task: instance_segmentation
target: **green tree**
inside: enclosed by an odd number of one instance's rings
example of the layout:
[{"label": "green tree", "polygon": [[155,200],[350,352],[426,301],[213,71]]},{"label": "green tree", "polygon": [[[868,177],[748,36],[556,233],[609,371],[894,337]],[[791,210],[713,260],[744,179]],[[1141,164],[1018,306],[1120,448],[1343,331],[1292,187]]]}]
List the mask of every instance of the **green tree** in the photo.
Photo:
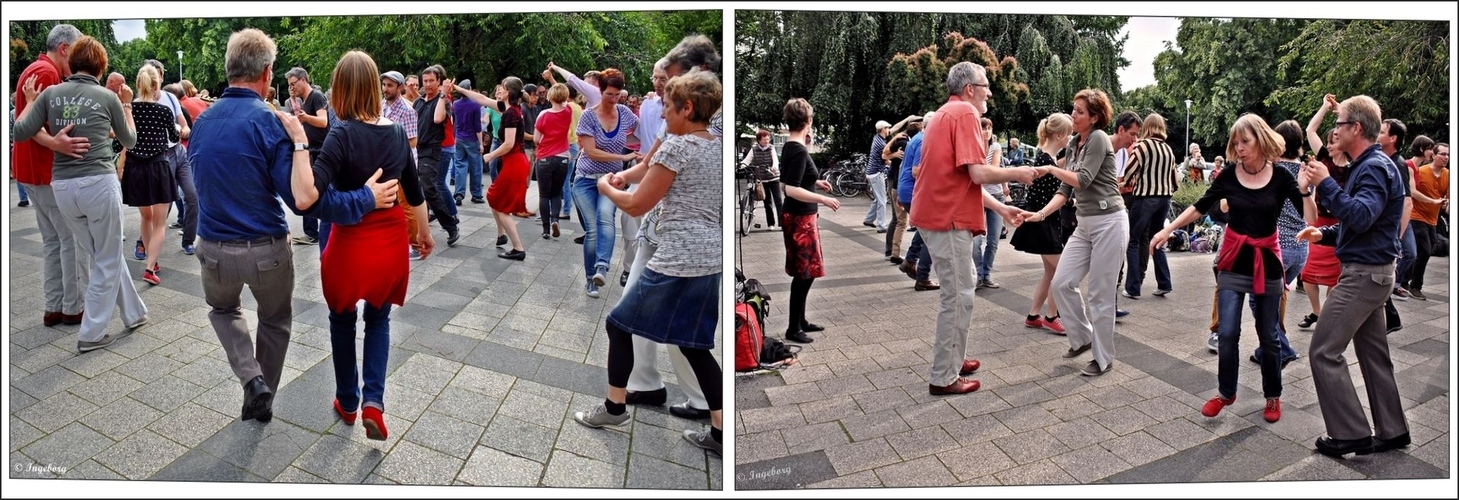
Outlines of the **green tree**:
[{"label": "green tree", "polygon": [[45,52],[46,39],[51,29],[59,24],[69,24],[75,26],[82,34],[94,37],[109,51],[117,45],[113,28],[110,20],[63,20],[59,21],[11,21],[9,26],[10,46],[10,77],[7,83],[6,93],[14,93],[20,75],[29,64],[35,61],[37,56]]}]

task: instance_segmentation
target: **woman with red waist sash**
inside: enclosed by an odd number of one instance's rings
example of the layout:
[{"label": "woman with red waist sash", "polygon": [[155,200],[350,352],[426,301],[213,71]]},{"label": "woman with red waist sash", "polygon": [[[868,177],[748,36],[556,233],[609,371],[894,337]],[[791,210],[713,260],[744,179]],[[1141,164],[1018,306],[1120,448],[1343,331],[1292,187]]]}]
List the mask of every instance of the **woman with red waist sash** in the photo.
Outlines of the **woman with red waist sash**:
[{"label": "woman with red waist sash", "polygon": [[[311,169],[295,168],[290,182],[296,203],[302,210],[312,205],[332,183],[339,190],[357,189],[377,175],[380,181],[399,179],[400,192],[411,207],[394,206],[369,212],[357,225],[334,224],[321,258],[321,276],[324,295],[330,311],[331,346],[337,386],[333,409],[347,425],[353,425],[359,408],[368,439],[385,440],[389,434],[383,418],[383,398],[389,347],[389,304],[403,305],[409,276],[409,237],[404,210],[414,210],[416,220],[425,220],[424,196],[407,136],[403,126],[383,117],[380,78],[376,64],[365,52],[351,51],[343,56],[334,70],[330,103],[341,122],[331,128]],[[356,369],[355,334],[358,301],[365,300],[363,358],[363,399]],[[428,226],[421,224],[417,230],[423,258],[429,255],[434,245]],[[297,142],[305,136],[298,122],[286,117],[283,122]]]},{"label": "woman with red waist sash", "polygon": [[1239,341],[1242,305],[1248,293],[1255,297],[1256,332],[1262,346],[1261,368],[1266,405],[1262,416],[1270,423],[1280,419],[1281,363],[1276,325],[1284,283],[1277,224],[1283,204],[1288,201],[1303,208],[1304,221],[1314,224],[1316,208],[1310,190],[1289,172],[1272,164],[1285,150],[1285,140],[1256,115],[1246,113],[1232,126],[1227,153],[1236,163],[1231,175],[1216,176],[1205,195],[1152,238],[1152,248],[1158,248],[1169,238],[1173,230],[1195,221],[1223,199],[1227,200],[1229,221],[1219,252],[1217,281],[1219,320],[1218,394],[1203,406],[1202,415],[1212,418],[1235,401],[1239,368]]}]

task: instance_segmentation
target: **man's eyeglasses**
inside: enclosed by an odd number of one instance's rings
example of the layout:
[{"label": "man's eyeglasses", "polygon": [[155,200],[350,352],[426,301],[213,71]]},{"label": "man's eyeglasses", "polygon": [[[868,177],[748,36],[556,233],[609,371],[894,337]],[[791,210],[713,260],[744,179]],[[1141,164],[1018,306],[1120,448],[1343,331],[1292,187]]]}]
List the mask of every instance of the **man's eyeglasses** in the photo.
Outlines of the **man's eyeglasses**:
[{"label": "man's eyeglasses", "polygon": [[1339,128],[1346,125],[1350,125],[1358,122],[1355,121],[1336,121],[1334,126]]},{"label": "man's eyeglasses", "polygon": [[978,87],[988,88],[990,86],[987,84],[972,83],[971,86]]}]

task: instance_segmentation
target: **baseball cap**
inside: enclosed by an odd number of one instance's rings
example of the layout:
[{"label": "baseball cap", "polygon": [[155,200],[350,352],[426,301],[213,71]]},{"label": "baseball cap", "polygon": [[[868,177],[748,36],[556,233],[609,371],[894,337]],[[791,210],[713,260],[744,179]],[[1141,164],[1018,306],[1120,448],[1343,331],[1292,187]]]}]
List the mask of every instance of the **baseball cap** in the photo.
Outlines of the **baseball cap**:
[{"label": "baseball cap", "polygon": [[385,72],[380,76],[383,78],[387,78],[394,81],[399,85],[405,85],[405,79],[403,75],[397,71],[392,71]]},{"label": "baseball cap", "polygon": [[890,128],[890,124],[883,120],[879,120],[875,125],[876,130],[880,130]]}]

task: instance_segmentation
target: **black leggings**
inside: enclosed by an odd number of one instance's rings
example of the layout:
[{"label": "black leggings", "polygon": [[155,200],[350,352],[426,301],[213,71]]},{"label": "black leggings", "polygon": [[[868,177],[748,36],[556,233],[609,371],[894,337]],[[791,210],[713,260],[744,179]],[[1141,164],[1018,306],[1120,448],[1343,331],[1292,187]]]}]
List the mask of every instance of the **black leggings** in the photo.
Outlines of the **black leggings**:
[{"label": "black leggings", "polygon": [[544,233],[550,232],[551,223],[557,223],[563,201],[562,194],[568,171],[569,158],[561,156],[538,158],[536,167],[539,191],[539,212],[541,216]]},{"label": "black leggings", "polygon": [[791,286],[790,305],[786,335],[800,331],[802,325],[806,323],[805,316],[805,308],[809,291],[816,278],[804,278],[796,277],[792,279]]},{"label": "black leggings", "polygon": [[781,213],[783,204],[781,183],[778,181],[766,181],[762,184],[765,194],[763,202],[765,207],[767,222],[767,227],[774,227],[778,225],[779,221],[779,214]]},{"label": "black leggings", "polygon": [[[685,357],[692,369],[711,411],[722,410],[721,368],[709,350],[677,347]],[[634,365],[634,356],[632,342],[632,334],[609,323],[605,323],[609,341],[608,350],[608,375],[609,385],[616,388],[626,388]]]}]

